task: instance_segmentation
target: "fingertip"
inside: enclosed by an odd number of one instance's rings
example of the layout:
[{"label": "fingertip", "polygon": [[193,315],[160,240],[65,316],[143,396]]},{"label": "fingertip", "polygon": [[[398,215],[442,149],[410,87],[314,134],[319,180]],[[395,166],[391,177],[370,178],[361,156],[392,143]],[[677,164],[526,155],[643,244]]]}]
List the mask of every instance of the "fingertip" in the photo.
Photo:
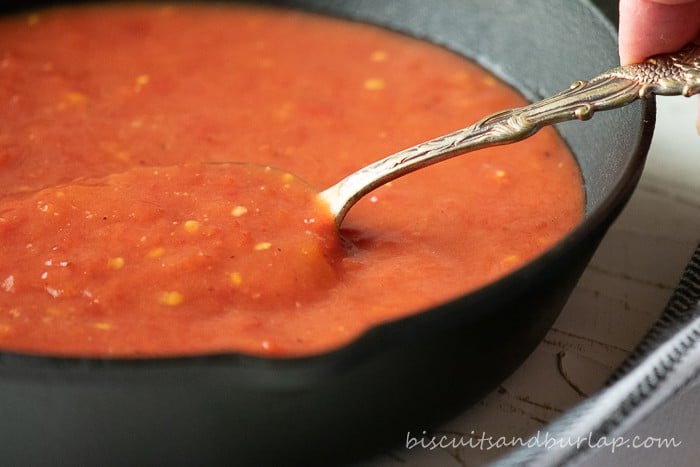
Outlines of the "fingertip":
[{"label": "fingertip", "polygon": [[652,55],[662,53],[673,52],[696,37],[700,28],[700,1],[687,2],[683,1],[675,1],[671,4],[660,3],[656,1],[640,0],[620,0],[619,7],[620,18],[619,27],[619,55],[621,64],[637,63]]},{"label": "fingertip", "polygon": [[620,0],[619,5],[619,15],[618,48],[620,63],[624,65],[636,62],[641,58],[643,59],[637,51],[639,47],[637,39],[637,31],[644,22],[644,14],[640,2],[636,0]]}]

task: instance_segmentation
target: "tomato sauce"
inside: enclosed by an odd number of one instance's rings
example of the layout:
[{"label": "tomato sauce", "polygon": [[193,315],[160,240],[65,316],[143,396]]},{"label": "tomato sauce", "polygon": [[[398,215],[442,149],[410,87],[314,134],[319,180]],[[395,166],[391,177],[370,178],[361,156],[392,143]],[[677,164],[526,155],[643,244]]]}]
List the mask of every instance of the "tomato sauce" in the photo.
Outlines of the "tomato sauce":
[{"label": "tomato sauce", "polygon": [[582,218],[584,195],[577,163],[553,130],[545,130],[521,143],[471,153],[410,174],[371,193],[350,211],[339,233],[316,193],[354,170],[401,149],[470,124],[488,113],[526,103],[517,93],[468,60],[436,46],[375,27],[298,12],[251,5],[127,4],[57,8],[0,19],[0,298],[0,349],[45,354],[113,357],[199,354],[227,351],[279,356],[303,355],[335,349],[376,324],[421,311],[485,285],[529,261],[570,231]]}]

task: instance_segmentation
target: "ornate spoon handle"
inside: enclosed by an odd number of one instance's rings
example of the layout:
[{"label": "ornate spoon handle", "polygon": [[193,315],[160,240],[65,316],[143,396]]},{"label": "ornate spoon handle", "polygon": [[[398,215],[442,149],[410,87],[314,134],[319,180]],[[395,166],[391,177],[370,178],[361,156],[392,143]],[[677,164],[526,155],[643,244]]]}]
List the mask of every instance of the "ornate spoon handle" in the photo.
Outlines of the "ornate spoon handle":
[{"label": "ornate spoon handle", "polygon": [[413,171],[467,152],[491,146],[507,144],[527,138],[545,126],[568,120],[588,120],[596,111],[618,108],[651,95],[680,95],[689,96],[700,93],[700,45],[689,44],[676,53],[659,55],[648,59],[642,63],[613,68],[587,81],[576,81],[570,88],[545,99],[523,107],[502,111],[489,116],[468,127],[403,150],[360,169],[319,194],[329,205],[339,226],[352,205],[367,193],[392,180]]}]

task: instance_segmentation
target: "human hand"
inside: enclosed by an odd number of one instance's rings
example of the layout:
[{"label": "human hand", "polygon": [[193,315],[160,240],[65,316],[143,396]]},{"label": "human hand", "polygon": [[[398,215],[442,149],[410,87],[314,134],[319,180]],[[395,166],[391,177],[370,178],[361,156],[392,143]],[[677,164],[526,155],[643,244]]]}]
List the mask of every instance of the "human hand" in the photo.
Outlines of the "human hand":
[{"label": "human hand", "polygon": [[700,41],[700,0],[620,0],[619,7],[620,12],[619,29],[619,52],[621,64],[626,64],[639,62],[652,55],[676,51],[684,45],[694,40]]},{"label": "human hand", "polygon": [[[620,18],[619,23],[619,52],[621,64],[637,63],[652,55],[676,51],[686,44],[692,41],[700,42],[700,0],[620,0],[619,7]],[[695,128],[700,135],[700,104]]]}]

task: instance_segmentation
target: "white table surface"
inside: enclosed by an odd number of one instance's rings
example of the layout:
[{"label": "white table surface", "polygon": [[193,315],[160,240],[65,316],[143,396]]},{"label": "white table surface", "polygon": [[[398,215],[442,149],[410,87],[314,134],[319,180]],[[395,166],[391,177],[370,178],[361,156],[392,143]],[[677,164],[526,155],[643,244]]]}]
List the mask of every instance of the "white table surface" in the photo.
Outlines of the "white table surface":
[{"label": "white table surface", "polygon": [[[514,374],[483,400],[433,433],[446,434],[457,439],[462,436],[520,437],[526,441],[567,409],[599,390],[617,366],[633,349],[663,310],[700,238],[700,138],[694,129],[698,97],[690,98],[657,98],[657,123],[647,163],[639,186],[625,210],[606,235],[560,316],[541,344]],[[638,436],[680,441],[676,448],[637,448],[617,450],[613,453],[609,448],[596,449],[580,463],[587,467],[620,466],[700,466],[700,385],[676,397],[624,435],[631,437]],[[370,461],[362,463],[363,467],[442,467],[481,466],[507,453],[507,448],[486,450],[481,447],[398,449]]]}]

